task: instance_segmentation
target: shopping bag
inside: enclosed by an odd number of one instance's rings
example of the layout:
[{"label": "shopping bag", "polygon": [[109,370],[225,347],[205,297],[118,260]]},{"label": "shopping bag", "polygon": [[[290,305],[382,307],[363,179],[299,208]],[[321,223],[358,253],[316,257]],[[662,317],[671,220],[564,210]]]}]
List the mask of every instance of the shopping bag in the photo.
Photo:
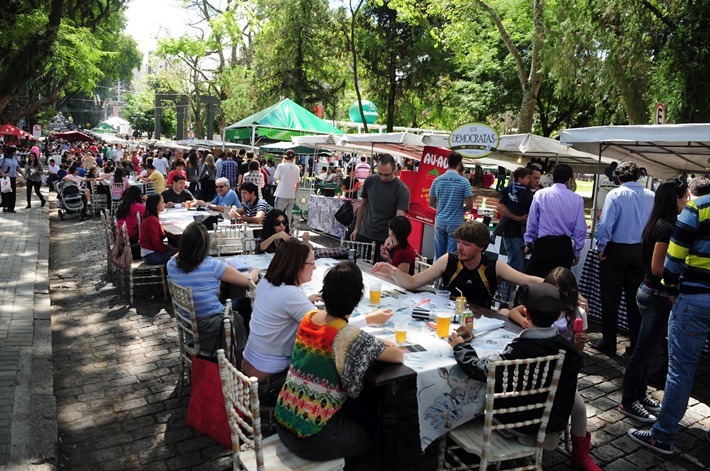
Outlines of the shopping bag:
[{"label": "shopping bag", "polygon": [[12,192],[11,182],[9,177],[2,177],[4,178],[0,178],[0,191],[3,193],[7,193]]},{"label": "shopping bag", "polygon": [[187,415],[187,425],[218,442],[226,448],[232,450],[231,436],[219,372],[219,366],[216,358],[204,356],[195,356],[192,360],[192,380],[191,395]]},{"label": "shopping bag", "polygon": [[352,202],[350,200],[346,200],[343,204],[338,210],[335,214],[335,219],[340,223],[347,227],[352,223],[354,217],[353,206]]}]

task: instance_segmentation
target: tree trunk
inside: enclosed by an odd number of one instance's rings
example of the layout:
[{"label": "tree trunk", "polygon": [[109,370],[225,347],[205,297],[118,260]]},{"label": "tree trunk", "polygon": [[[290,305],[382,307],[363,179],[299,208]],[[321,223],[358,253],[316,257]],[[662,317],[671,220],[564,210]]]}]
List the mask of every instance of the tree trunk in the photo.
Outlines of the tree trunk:
[{"label": "tree trunk", "polygon": [[360,115],[362,119],[363,128],[365,133],[368,133],[367,121],[365,120],[364,109],[362,105],[362,100],[358,76],[357,55],[355,43],[355,25],[356,17],[364,1],[365,0],[360,0],[356,8],[351,10],[350,34],[348,40],[351,51],[353,63],[353,73],[354,83]]}]

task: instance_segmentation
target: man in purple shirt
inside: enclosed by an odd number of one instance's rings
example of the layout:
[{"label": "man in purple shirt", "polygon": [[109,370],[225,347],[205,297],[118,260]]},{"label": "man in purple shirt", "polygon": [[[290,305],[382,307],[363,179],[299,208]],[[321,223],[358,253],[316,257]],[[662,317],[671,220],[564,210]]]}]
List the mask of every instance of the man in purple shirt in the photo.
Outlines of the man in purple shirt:
[{"label": "man in purple shirt", "polygon": [[586,227],[583,198],[570,190],[573,182],[573,170],[568,164],[558,164],[553,171],[553,185],[536,192],[528,215],[526,230],[524,236],[525,254],[533,252],[527,269],[527,274],[544,278],[553,269],[559,266],[569,268],[577,263],[586,238]]}]

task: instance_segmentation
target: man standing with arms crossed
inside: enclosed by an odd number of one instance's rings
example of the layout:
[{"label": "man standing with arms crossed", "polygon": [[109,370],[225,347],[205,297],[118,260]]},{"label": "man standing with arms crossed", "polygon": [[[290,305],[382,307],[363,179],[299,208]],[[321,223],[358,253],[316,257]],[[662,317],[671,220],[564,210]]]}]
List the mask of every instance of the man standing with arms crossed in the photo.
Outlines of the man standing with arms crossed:
[{"label": "man standing with arms crossed", "polygon": [[471,187],[467,179],[458,174],[458,170],[462,160],[462,155],[454,150],[448,157],[448,168],[445,173],[434,179],[430,189],[428,205],[436,211],[435,234],[435,260],[447,253],[456,251],[456,239],[453,232],[464,222],[464,212],[473,209],[473,195]]},{"label": "man standing with arms crossed", "polygon": [[[710,264],[710,180],[703,178],[694,178],[689,185],[691,198],[678,218],[672,234],[664,265],[663,283],[669,288],[678,289],[679,293],[672,308],[668,324],[669,369],[660,413],[657,421],[650,430],[629,429],[628,435],[635,442],[658,453],[665,455],[673,455],[673,446],[679,433],[679,424],[686,411],[699,359],[710,333],[710,274],[708,268]],[[705,436],[710,440],[710,432],[706,431]]]},{"label": "man standing with arms crossed", "polygon": [[376,262],[379,258],[380,248],[389,235],[388,225],[390,220],[396,216],[404,216],[409,210],[410,196],[408,187],[394,175],[396,165],[393,157],[389,154],[382,154],[379,159],[377,167],[378,174],[369,176],[364,182],[361,198],[362,202],[357,212],[355,228],[351,234],[350,240],[369,243],[375,241]]},{"label": "man standing with arms crossed", "polygon": [[627,302],[627,317],[631,342],[631,350],[635,346],[641,322],[640,315],[636,301],[636,293],[643,279],[645,271],[642,255],[642,233],[648,221],[654,202],[654,193],[638,183],[640,169],[634,161],[626,161],[619,164],[616,170],[617,178],[622,182],[621,186],[610,191],[606,197],[599,222],[596,238],[596,242],[600,263],[600,284],[602,303],[602,331],[603,339],[597,343],[589,343],[592,348],[611,355],[616,353],[616,340],[619,303],[623,287]]},{"label": "man standing with arms crossed", "polygon": [[579,262],[579,255],[584,245],[586,237],[586,227],[583,198],[569,189],[573,181],[573,170],[568,164],[560,164],[555,167],[553,174],[553,185],[536,192],[528,215],[527,228],[524,235],[525,253],[532,253],[526,274],[544,278],[553,269],[559,266],[569,268]]},{"label": "man standing with arms crossed", "polygon": [[278,183],[274,194],[275,198],[275,207],[283,211],[289,219],[291,226],[293,222],[292,212],[296,201],[296,196],[300,181],[300,173],[299,169],[294,162],[295,154],[293,150],[289,150],[285,153],[283,162],[278,165],[274,174],[274,178]]}]

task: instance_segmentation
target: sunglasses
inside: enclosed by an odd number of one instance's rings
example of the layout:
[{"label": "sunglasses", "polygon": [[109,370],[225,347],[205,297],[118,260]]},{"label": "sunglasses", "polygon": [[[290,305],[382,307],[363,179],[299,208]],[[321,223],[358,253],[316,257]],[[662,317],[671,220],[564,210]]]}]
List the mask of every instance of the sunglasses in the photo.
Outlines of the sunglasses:
[{"label": "sunglasses", "polygon": [[223,188],[227,185],[216,185],[216,188]]},{"label": "sunglasses", "polygon": [[273,226],[285,226],[288,224],[287,221],[283,220],[276,220],[273,222]]}]

